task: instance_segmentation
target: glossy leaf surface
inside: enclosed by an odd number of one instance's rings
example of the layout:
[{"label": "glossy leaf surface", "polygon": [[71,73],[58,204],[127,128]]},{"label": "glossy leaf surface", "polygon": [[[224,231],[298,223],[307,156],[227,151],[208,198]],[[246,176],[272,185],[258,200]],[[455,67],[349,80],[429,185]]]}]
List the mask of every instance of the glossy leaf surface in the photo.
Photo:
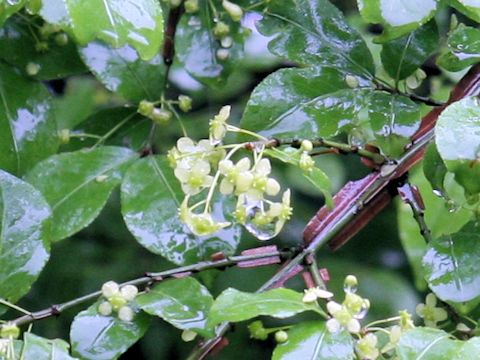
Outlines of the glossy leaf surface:
[{"label": "glossy leaf surface", "polygon": [[183,330],[190,330],[208,337],[214,334],[212,328],[207,327],[207,319],[208,313],[213,302],[213,298],[207,289],[191,276],[185,278],[163,281],[156,285],[147,293],[139,295],[135,300],[141,309],[150,314],[160,317],[174,326]]},{"label": "glossy leaf surface", "polygon": [[215,325],[224,321],[237,322],[247,320],[262,315],[270,316],[278,318],[287,318],[299,313],[307,311],[320,311],[318,304],[310,304],[302,302],[303,294],[286,288],[280,288],[271,290],[261,293],[250,293],[242,292],[232,288],[228,288],[221,293],[215,300],[210,312],[208,321],[211,325]]},{"label": "glossy leaf surface", "polygon": [[355,359],[353,339],[350,334],[344,331],[333,334],[328,331],[325,326],[325,322],[316,321],[316,322],[311,321],[309,322],[303,322],[294,326],[288,330],[288,340],[284,343],[277,345],[273,353],[272,360],[294,360],[298,359],[311,360],[344,360]]},{"label": "glossy leaf surface", "polygon": [[16,67],[26,75],[28,76],[26,70],[29,64],[34,64],[39,66],[39,71],[33,76],[38,79],[47,80],[61,78],[71,75],[85,73],[87,70],[79,56],[74,42],[70,40],[67,44],[60,46],[55,41],[55,35],[52,35],[46,42],[48,46],[48,51],[40,51],[35,48],[39,40],[40,34],[35,30],[39,26],[39,22],[31,22],[21,17],[14,17],[5,23],[0,29],[0,57],[11,65]]},{"label": "glossy leaf surface", "polygon": [[424,156],[423,167],[423,171],[427,179],[430,183],[433,189],[442,192],[444,191],[444,180],[447,173],[447,169],[442,159],[439,154],[435,144],[432,143],[428,146]]},{"label": "glossy leaf surface", "polygon": [[366,78],[371,78],[374,71],[373,59],[366,45],[358,33],[349,27],[340,11],[327,0],[287,0],[285,1],[274,1],[270,2],[264,17],[259,24],[259,30],[265,35],[274,37],[269,44],[269,48],[272,53],[298,63],[314,65],[334,65],[339,69]]},{"label": "glossy leaf surface", "polygon": [[469,97],[454,103],[446,108],[439,117],[435,130],[435,140],[438,151],[448,170],[454,173],[456,181],[463,186],[468,194],[475,194],[480,192],[480,166],[477,165],[479,159],[480,149],[480,108],[478,99],[473,97]]},{"label": "glossy leaf surface", "polygon": [[394,80],[398,81],[404,79],[410,75],[425,62],[432,53],[436,51],[439,39],[437,27],[434,21],[431,21],[409,34],[397,39],[390,41],[383,45],[381,53],[382,64],[387,72]]},{"label": "glossy leaf surface", "polygon": [[[220,251],[230,255],[235,251],[240,239],[240,230],[239,226],[223,229],[212,235],[199,237],[192,234],[186,225],[181,222],[178,215],[178,208],[183,198],[183,193],[166,158],[162,156],[150,156],[136,162],[127,173],[121,187],[122,207],[122,214],[129,230],[136,238],[139,243],[153,253],[159,254],[176,264],[188,264],[207,259],[213,253]],[[213,206],[213,218],[219,221],[224,221],[224,214],[232,214],[234,205],[220,196]]]},{"label": "glossy leaf surface", "polygon": [[42,84],[34,82],[23,77],[13,68],[0,62],[0,154],[0,168],[14,174],[22,174],[39,161],[56,152],[58,145],[56,125],[52,109],[52,98]]},{"label": "glossy leaf surface", "polygon": [[73,321],[70,332],[70,338],[73,354],[83,359],[96,360],[109,360],[117,358],[142,337],[148,328],[150,321],[150,317],[141,312],[135,314],[133,321],[127,322],[120,320],[115,313],[110,316],[106,316],[100,315],[97,311],[100,302],[97,302],[87,309],[77,314]]},{"label": "glossy leaf surface", "polygon": [[379,23],[384,26],[384,30],[382,34],[375,39],[379,42],[385,42],[403,35],[421,26],[434,16],[437,6],[437,0],[424,0],[420,1],[414,0],[357,0],[360,12],[365,21],[372,23]]},{"label": "glossy leaf surface", "polygon": [[33,334],[31,333],[25,333],[24,336],[22,352],[22,357],[25,359],[60,360],[72,360],[77,359],[69,355],[69,344],[63,340],[59,339],[49,340]]},{"label": "glossy leaf surface", "polygon": [[23,8],[23,7],[27,1],[28,0],[21,0],[17,1],[2,1],[0,4],[0,28],[8,18]]},{"label": "glossy leaf surface", "polygon": [[165,77],[165,68],[162,57],[158,54],[148,62],[141,59],[135,50],[129,46],[125,46],[115,49],[101,42],[95,41],[80,49],[81,56],[85,63],[100,81],[104,84],[106,88],[130,101],[137,102],[143,99],[156,100],[160,99],[164,85]]},{"label": "glossy leaf surface", "polygon": [[59,0],[44,1],[40,14],[48,22],[59,25],[71,32],[79,44],[84,45],[95,39],[103,40],[115,47],[120,47],[128,44],[134,47],[143,59],[151,59],[157,54],[162,43],[163,37],[163,19],[162,10],[159,3],[154,0],[95,0],[91,1]]},{"label": "glossy leaf surface", "polygon": [[445,53],[438,58],[437,63],[448,71],[459,71],[471,65],[480,62],[480,32],[477,28],[466,26],[461,24],[449,34],[448,45],[449,52]]},{"label": "glossy leaf surface", "polygon": [[480,3],[476,0],[450,0],[450,5],[451,5],[464,14],[474,20],[478,22],[480,22]]},{"label": "glossy leaf surface", "polygon": [[31,185],[1,170],[0,172],[0,297],[15,303],[19,298],[28,292],[32,284],[37,278],[49,258],[49,235],[48,220],[51,214],[50,208],[38,190],[34,189]]},{"label": "glossy leaf surface", "polygon": [[453,234],[444,236],[435,240],[429,245],[428,250],[423,259],[423,264],[426,278],[432,291],[442,300],[452,303],[462,303],[470,301],[480,300],[480,267],[478,261],[480,254],[480,236],[479,229],[474,221],[464,226],[461,230]]},{"label": "glossy leaf surface", "polygon": [[27,180],[40,190],[50,205],[53,211],[52,240],[57,241],[72,235],[89,224],[97,217],[112,191],[121,181],[125,171],[133,160],[137,157],[136,153],[125,148],[104,146],[99,148],[55,155],[40,163],[27,174]]},{"label": "glossy leaf surface", "polygon": [[461,342],[450,339],[450,335],[442,330],[424,327],[423,329],[419,327],[403,333],[396,347],[397,356],[402,360],[420,359],[425,360],[448,360],[453,359],[461,347]]}]

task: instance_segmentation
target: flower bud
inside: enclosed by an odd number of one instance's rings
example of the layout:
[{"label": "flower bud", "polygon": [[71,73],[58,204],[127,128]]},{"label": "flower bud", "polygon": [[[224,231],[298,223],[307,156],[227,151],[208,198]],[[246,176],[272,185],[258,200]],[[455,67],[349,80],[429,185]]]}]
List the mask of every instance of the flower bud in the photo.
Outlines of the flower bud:
[{"label": "flower bud", "polygon": [[315,163],[311,156],[306,152],[303,152],[300,157],[299,163],[299,167],[303,170],[307,172],[311,172],[315,166]]},{"label": "flower bud", "polygon": [[68,129],[63,129],[58,131],[58,137],[61,144],[68,144],[70,140],[70,130]]},{"label": "flower bud", "polygon": [[193,341],[197,335],[197,333],[193,331],[187,329],[182,332],[181,337],[183,341],[188,342]]},{"label": "flower bud", "polygon": [[216,56],[218,60],[222,61],[227,60],[230,55],[230,53],[228,49],[221,48],[216,51]]},{"label": "flower bud", "polygon": [[62,33],[57,34],[54,39],[55,43],[59,46],[66,46],[68,43],[69,39],[67,34],[62,32]]},{"label": "flower bud", "polygon": [[303,140],[301,144],[300,150],[308,152],[313,150],[313,145],[311,141],[307,140]]},{"label": "flower bud", "polygon": [[41,10],[42,6],[42,0],[30,0],[26,3],[25,8],[26,10],[29,15],[35,15]]},{"label": "flower bud", "polygon": [[213,33],[216,38],[222,38],[229,34],[230,32],[230,26],[225,23],[221,21],[218,21],[213,29]]},{"label": "flower bud", "polygon": [[348,87],[349,87],[353,89],[357,88],[359,86],[359,82],[358,78],[352,75],[348,74],[345,77],[345,81]]},{"label": "flower bud", "polygon": [[233,38],[230,36],[225,36],[221,38],[220,43],[223,48],[230,48],[233,44]]},{"label": "flower bud", "polygon": [[179,107],[183,112],[187,112],[191,110],[192,106],[192,100],[189,96],[183,95],[179,95],[178,99],[179,103]]},{"label": "flower bud", "polygon": [[104,301],[99,305],[97,310],[99,314],[104,316],[108,316],[112,313],[113,309],[111,304],[107,301]]},{"label": "flower bud", "polygon": [[188,13],[196,13],[199,9],[199,7],[198,0],[186,0],[184,4],[185,12]]},{"label": "flower bud", "polygon": [[124,306],[119,309],[118,314],[119,319],[125,322],[131,322],[133,319],[135,314],[132,308],[128,306]]},{"label": "flower bud", "polygon": [[102,285],[102,294],[105,298],[109,298],[119,293],[119,286],[116,282],[112,281],[108,281]]},{"label": "flower bud", "polygon": [[95,181],[98,183],[102,183],[103,182],[107,179],[108,179],[108,175],[99,175],[95,177]]},{"label": "flower bud", "polygon": [[35,50],[38,52],[44,52],[48,50],[49,48],[48,43],[44,41],[40,41],[35,44]]},{"label": "flower bud", "polygon": [[263,323],[261,321],[257,320],[248,325],[248,329],[250,333],[250,337],[259,340],[266,340],[268,336],[268,331],[263,327]]},{"label": "flower bud", "polygon": [[132,301],[136,296],[138,293],[138,289],[136,286],[132,285],[126,285],[121,288],[120,292],[123,298],[128,301]]},{"label": "flower bud", "polygon": [[161,125],[165,125],[169,122],[172,117],[172,113],[169,111],[164,109],[158,108],[154,108],[151,115],[149,116],[152,120],[154,122],[157,124]]},{"label": "flower bud", "polygon": [[20,333],[20,330],[17,325],[13,323],[8,322],[4,324],[3,324],[0,329],[0,337],[4,339],[17,339]]},{"label": "flower bud", "polygon": [[356,290],[358,286],[358,282],[357,278],[353,275],[347,275],[344,281],[344,290],[348,292],[356,292]]},{"label": "flower bud", "polygon": [[266,193],[270,196],[274,196],[278,194],[280,190],[280,185],[276,180],[272,178],[268,178],[265,189]]},{"label": "flower bud", "polygon": [[170,5],[172,8],[176,8],[177,7],[181,4],[182,0],[169,0]]},{"label": "flower bud", "polygon": [[154,104],[151,102],[146,100],[142,100],[139,104],[137,111],[139,113],[144,116],[149,117],[152,113],[154,109]]},{"label": "flower bud", "polygon": [[288,335],[286,331],[280,330],[275,333],[275,341],[278,343],[283,343],[287,341],[288,339]]},{"label": "flower bud", "polygon": [[237,21],[237,22],[241,20],[243,16],[243,11],[240,6],[231,2],[227,0],[223,0],[222,5],[225,10],[229,15],[232,19],[233,21]]},{"label": "flower bud", "polygon": [[26,66],[25,70],[28,75],[30,76],[34,76],[38,74],[41,68],[41,66],[37,63],[29,62]]}]

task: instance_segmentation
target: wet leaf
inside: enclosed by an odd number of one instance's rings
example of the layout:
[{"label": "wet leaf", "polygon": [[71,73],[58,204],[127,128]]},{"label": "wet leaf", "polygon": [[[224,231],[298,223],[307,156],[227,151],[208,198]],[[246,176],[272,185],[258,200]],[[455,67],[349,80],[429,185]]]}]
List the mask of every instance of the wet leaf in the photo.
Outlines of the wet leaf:
[{"label": "wet leaf", "polygon": [[70,334],[70,338],[73,354],[84,359],[95,360],[106,360],[115,359],[126,351],[130,347],[142,337],[148,328],[151,318],[142,312],[137,312],[132,322],[126,322],[119,319],[115,312],[110,316],[105,316],[98,314],[97,309],[100,303],[100,300],[87,309],[79,313],[75,317],[71,326]]},{"label": "wet leaf", "polygon": [[21,353],[23,359],[34,359],[57,360],[73,360],[77,358],[69,356],[69,344],[63,340],[59,339],[50,340],[31,333],[24,333],[23,347]]},{"label": "wet leaf", "polygon": [[0,223],[0,297],[14,303],[29,291],[31,285],[37,278],[49,258],[49,251],[50,243],[48,221],[51,215],[51,210],[39,191],[35,189],[29,184],[5,172],[0,169],[0,212],[1,216]]},{"label": "wet leaf", "polygon": [[[63,146],[62,149],[67,149],[70,151],[78,150],[87,147],[92,147],[98,142],[100,137],[105,137],[103,144],[107,145],[122,146],[138,151],[145,145],[145,141],[148,137],[152,124],[151,120],[138,114],[135,109],[123,107],[113,107],[115,108],[103,109],[93,114],[80,124],[73,129],[71,133],[74,137],[71,138],[69,143]],[[117,130],[110,136],[107,136],[111,130],[117,126]],[[95,137],[82,137],[81,134],[87,134],[97,136]]]},{"label": "wet leaf", "polygon": [[437,60],[438,65],[450,71],[460,71],[476,63],[480,62],[480,31],[476,28],[467,26],[460,24],[457,28],[450,33],[448,39],[448,48],[449,52],[442,54]]},{"label": "wet leaf", "polygon": [[427,147],[423,161],[423,171],[427,179],[430,183],[433,189],[441,192],[445,192],[444,184],[444,180],[447,173],[447,169],[442,159],[439,154],[435,144],[433,143]]},{"label": "wet leaf", "polygon": [[408,77],[427,60],[432,53],[436,51],[439,39],[438,30],[434,21],[431,21],[423,26],[407,35],[397,39],[390,41],[383,45],[381,53],[382,64],[389,75],[397,82]]},{"label": "wet leaf", "polygon": [[473,337],[464,343],[460,350],[456,353],[452,359],[453,360],[475,360],[478,356],[479,353],[480,355],[480,337]]},{"label": "wet leaf", "polygon": [[135,300],[141,309],[149,314],[161,317],[163,319],[179,329],[193,331],[205,337],[210,337],[214,335],[213,329],[207,326],[207,319],[208,313],[213,302],[213,298],[207,289],[191,276],[186,278],[163,281],[156,285],[149,291],[144,294],[139,295]]},{"label": "wet leaf", "polygon": [[430,20],[435,14],[437,6],[437,0],[423,0],[419,2],[415,0],[404,0],[400,1],[396,0],[357,0],[360,12],[365,21],[372,23],[381,24],[384,26],[383,34],[374,39],[375,41],[384,42],[397,38],[410,32],[416,29]]},{"label": "wet leaf", "polygon": [[452,360],[462,346],[462,342],[450,339],[450,335],[442,330],[423,327],[425,328],[419,327],[403,333],[396,347],[396,353],[400,360],[422,359],[423,360]]},{"label": "wet leaf", "polygon": [[448,106],[440,115],[435,129],[435,140],[438,151],[446,166],[449,171],[455,173],[455,180],[466,189],[467,194],[476,194],[480,192],[480,183],[478,180],[480,176],[480,108],[478,99],[474,97],[467,97]]},{"label": "wet leaf", "polygon": [[306,303],[302,302],[303,294],[286,288],[279,288],[259,293],[250,293],[242,292],[232,288],[228,288],[219,295],[211,308],[208,321],[210,325],[215,325],[225,321],[234,322],[238,322],[254,318],[260,315],[271,316],[277,318],[287,318],[299,313],[307,311],[320,311],[318,304]]},{"label": "wet leaf", "polygon": [[60,46],[55,41],[55,35],[52,35],[49,39],[45,41],[48,45],[48,51],[37,51],[36,46],[39,41],[40,34],[35,30],[41,25],[39,21],[30,21],[26,18],[17,16],[8,20],[4,26],[0,28],[0,57],[11,65],[17,67],[26,76],[30,76],[27,72],[27,67],[30,64],[39,65],[38,73],[31,75],[37,79],[47,80],[63,78],[68,76],[87,72],[87,69],[79,57],[75,43],[70,40],[66,45]]},{"label": "wet leaf", "polygon": [[120,48],[113,48],[101,42],[96,41],[90,43],[85,47],[79,49],[81,56],[85,63],[95,75],[99,81],[103,83],[106,88],[130,101],[137,102],[143,99],[154,100],[159,100],[162,94],[165,80],[165,68],[162,57],[158,54],[149,61],[143,61],[131,46],[124,46]]},{"label": "wet leaf", "polygon": [[455,7],[456,9],[477,22],[480,22],[480,4],[478,1],[474,0],[450,0],[449,2],[451,6]]},{"label": "wet leaf", "polygon": [[273,353],[272,360],[295,360],[299,359],[306,360],[347,360],[355,358],[354,349],[354,342],[352,336],[345,331],[332,334],[327,330],[323,321],[310,321],[308,322],[303,322],[294,326],[288,330],[288,338],[287,342],[277,345]]},{"label": "wet leaf", "polygon": [[[210,86],[221,86],[225,84],[228,77],[243,57],[243,44],[245,35],[241,26],[237,23],[229,23],[230,30],[229,35],[232,39],[232,46],[227,48],[222,48],[220,41],[213,35],[213,28],[215,24],[211,16],[208,2],[199,2],[200,6],[200,11],[195,14],[185,14],[179,22],[175,38],[176,50],[176,56],[180,63],[184,65],[186,71],[196,79]],[[221,59],[217,54],[218,50],[226,52],[228,54],[226,59]]]},{"label": "wet leaf", "polygon": [[374,64],[370,53],[366,45],[358,33],[348,26],[341,12],[327,0],[289,0],[287,1],[276,1],[270,2],[263,18],[259,23],[259,30],[265,35],[274,37],[269,44],[269,50],[276,55],[304,64],[330,66],[334,64],[339,69],[347,73],[351,73],[370,80],[374,71]]},{"label": "wet leaf", "polygon": [[453,234],[440,237],[429,244],[428,250],[423,259],[423,265],[426,279],[431,289],[441,300],[446,301],[453,305],[469,302],[476,304],[480,301],[480,266],[477,259],[480,255],[480,236],[479,229],[475,221],[473,221],[464,226],[461,230]]},{"label": "wet leaf", "polygon": [[[228,255],[234,252],[240,240],[240,226],[234,226],[223,229],[212,235],[199,237],[192,234],[186,225],[181,222],[178,215],[178,208],[184,196],[178,181],[173,174],[173,170],[164,156],[150,156],[136,162],[128,171],[122,184],[121,192],[122,200],[122,214],[128,228],[140,244],[152,252],[163,256],[175,264],[189,264],[208,259],[211,254],[221,251]],[[233,203],[220,196],[213,204],[213,219],[220,221],[225,221],[225,214],[233,214]]]},{"label": "wet leaf", "polygon": [[104,146],[99,148],[55,155],[41,162],[27,174],[26,179],[33,185],[40,190],[50,205],[53,211],[52,232],[52,240],[57,241],[72,235],[88,225],[98,216],[113,189],[120,183],[124,173],[130,164],[138,156],[133,152],[125,148]]},{"label": "wet leaf", "polygon": [[0,3],[0,27],[3,26],[4,22],[11,16],[23,8],[27,0],[20,0],[16,1],[2,1],[2,3]]},{"label": "wet leaf", "polygon": [[13,68],[0,62],[0,155],[0,168],[14,174],[23,174],[39,161],[56,152],[58,146],[57,131],[52,109],[52,98],[42,84],[31,81],[23,77]]},{"label": "wet leaf", "polygon": [[158,52],[163,40],[163,18],[161,6],[156,0],[94,0],[90,1],[60,0],[44,1],[40,13],[47,22],[59,25],[73,35],[79,44],[84,45],[95,39],[104,41],[115,47],[121,47],[128,44],[134,47],[143,59],[152,59]]}]

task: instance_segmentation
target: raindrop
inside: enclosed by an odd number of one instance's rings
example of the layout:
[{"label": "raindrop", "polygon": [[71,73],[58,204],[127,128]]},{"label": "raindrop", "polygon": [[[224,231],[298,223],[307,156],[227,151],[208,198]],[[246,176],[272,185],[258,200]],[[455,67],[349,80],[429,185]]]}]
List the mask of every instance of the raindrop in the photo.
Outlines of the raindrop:
[{"label": "raindrop", "polygon": [[384,125],[382,128],[381,135],[383,136],[387,136],[391,135],[391,127],[388,125]]},{"label": "raindrop", "polygon": [[367,314],[370,306],[368,301],[366,300],[365,300],[362,305],[361,310],[356,314],[354,316],[355,319],[363,319]]},{"label": "raindrop", "polygon": [[450,200],[446,202],[447,207],[448,211],[448,212],[452,213],[457,211],[459,209],[455,202],[452,200]]},{"label": "raindrop", "polygon": [[7,4],[12,6],[17,5],[20,3],[20,0],[6,0]]},{"label": "raindrop", "polygon": [[437,189],[433,189],[433,191],[434,195],[435,195],[440,198],[446,199],[446,196],[441,190]]},{"label": "raindrop", "polygon": [[253,220],[256,214],[263,211],[263,203],[260,201],[248,201],[248,199],[245,203],[246,211],[247,215],[244,227],[253,235],[258,239],[263,241],[271,239],[277,234],[275,230],[275,223],[270,222],[264,225],[259,225],[254,223]]},{"label": "raindrop", "polygon": [[352,293],[356,293],[356,292],[358,288],[358,287],[359,286],[355,285],[344,284],[344,288],[343,286],[344,292],[349,293],[347,292]]},{"label": "raindrop", "polygon": [[189,18],[188,25],[191,26],[199,28],[201,25],[201,23],[200,18],[193,16]]}]

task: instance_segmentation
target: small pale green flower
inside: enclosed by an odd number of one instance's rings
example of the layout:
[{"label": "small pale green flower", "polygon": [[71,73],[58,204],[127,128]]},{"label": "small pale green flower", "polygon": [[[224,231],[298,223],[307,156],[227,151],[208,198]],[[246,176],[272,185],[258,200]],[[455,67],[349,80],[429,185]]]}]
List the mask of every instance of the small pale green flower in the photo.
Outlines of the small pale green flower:
[{"label": "small pale green flower", "polygon": [[227,132],[227,125],[226,121],[227,121],[230,115],[231,106],[227,105],[228,106],[223,106],[218,114],[214,116],[214,117],[210,122],[210,130],[209,128],[210,138],[212,143],[217,143],[223,140]]},{"label": "small pale green flower", "polygon": [[228,222],[215,222],[212,217],[210,213],[203,213],[201,214],[190,214],[187,224],[192,231],[195,235],[202,236],[209,235],[216,232],[221,229],[229,226],[231,224]]},{"label": "small pale green flower", "polygon": [[307,172],[311,172],[314,168],[315,167],[315,163],[311,156],[306,152],[302,152],[302,153],[300,156],[299,163],[299,167],[303,170]]},{"label": "small pale green flower", "polygon": [[254,178],[253,174],[250,170],[250,158],[245,157],[239,160],[235,166],[231,160],[223,160],[219,162],[219,170],[221,174],[225,176],[222,180],[220,184],[220,192],[223,194],[230,194],[235,191],[237,194],[241,194],[247,192],[250,188],[253,182]]},{"label": "small pale green flower", "polygon": [[400,320],[399,323],[400,326],[403,331],[406,331],[414,328],[415,326],[413,322],[411,314],[407,311],[405,310],[401,310],[403,311],[399,311]]},{"label": "small pale green flower", "polygon": [[208,161],[200,159],[198,159],[192,164],[188,159],[184,159],[177,162],[177,166],[174,171],[176,177],[181,183],[182,189],[186,195],[195,195],[201,192],[205,188],[209,187],[212,183],[213,177],[209,175],[210,171],[210,165]]},{"label": "small pale green flower", "polygon": [[186,329],[186,330],[183,331],[181,335],[182,340],[186,342],[190,342],[194,340],[196,338],[197,334],[197,333],[191,330]]},{"label": "small pale green flower", "polygon": [[345,328],[351,333],[355,334],[360,332],[361,326],[358,320],[354,318],[350,311],[344,306],[333,301],[327,302],[327,308],[328,312],[332,315],[332,319],[329,319],[326,324],[327,328],[331,333],[337,333],[340,329]]},{"label": "small pale green flower", "polygon": [[375,334],[370,333],[366,335],[362,339],[358,340],[355,349],[358,356],[361,359],[375,360],[379,357],[380,353],[377,347],[378,340]]},{"label": "small pale green flower", "polygon": [[446,310],[442,308],[436,306],[437,302],[437,298],[433,293],[429,293],[426,297],[425,304],[422,303],[417,305],[416,309],[416,313],[423,319],[426,326],[435,328],[438,322],[446,320],[448,316]]},{"label": "small pale green flower", "polygon": [[225,10],[229,15],[233,21],[239,22],[242,18],[243,16],[243,12],[242,8],[238,5],[234,3],[227,0],[222,0],[222,5]]},{"label": "small pale green flower", "polygon": [[322,289],[318,287],[314,287],[304,290],[304,295],[302,299],[303,303],[312,303],[316,301],[318,299],[325,299],[332,298],[334,294],[326,290]]}]

